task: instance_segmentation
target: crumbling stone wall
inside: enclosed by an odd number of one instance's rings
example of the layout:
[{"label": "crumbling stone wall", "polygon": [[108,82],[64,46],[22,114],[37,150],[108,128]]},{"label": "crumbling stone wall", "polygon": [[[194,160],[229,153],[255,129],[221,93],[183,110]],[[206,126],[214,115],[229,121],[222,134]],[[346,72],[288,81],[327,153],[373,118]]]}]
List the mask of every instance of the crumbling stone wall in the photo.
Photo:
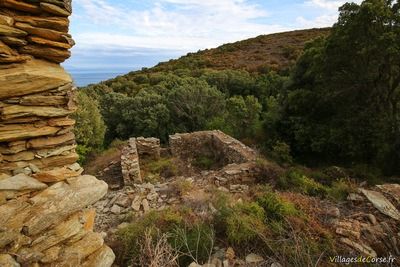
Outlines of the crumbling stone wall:
[{"label": "crumbling stone wall", "polygon": [[156,138],[149,138],[139,137],[137,138],[136,139],[136,144],[139,156],[142,157],[149,157],[153,159],[158,159],[160,158],[161,150],[160,139]]},{"label": "crumbling stone wall", "polygon": [[136,142],[136,138],[130,138],[127,145],[123,148],[121,156],[121,163],[122,173],[125,185],[131,185],[137,183],[141,183],[142,181],[140,170],[139,161],[139,155]]},{"label": "crumbling stone wall", "polygon": [[107,191],[107,184],[91,176],[80,176],[83,170],[76,162],[78,158],[73,131],[75,121],[67,117],[76,110],[74,102],[74,88],[71,78],[59,64],[70,56],[70,48],[75,44],[68,33],[69,22],[68,17],[71,13],[71,0],[38,0],[32,1],[0,0],[0,215],[0,266],[39,266],[43,265],[58,266],[110,266],[114,260],[114,254],[104,243],[102,235],[93,232],[95,212],[84,209],[104,196]]},{"label": "crumbling stone wall", "polygon": [[232,137],[220,131],[199,131],[201,132],[188,133],[171,135],[169,139],[170,150],[173,156],[188,159],[193,158],[200,154],[206,155],[212,153],[218,153],[217,157],[222,161],[222,165],[225,165],[233,163],[243,163],[256,160],[256,152]]}]

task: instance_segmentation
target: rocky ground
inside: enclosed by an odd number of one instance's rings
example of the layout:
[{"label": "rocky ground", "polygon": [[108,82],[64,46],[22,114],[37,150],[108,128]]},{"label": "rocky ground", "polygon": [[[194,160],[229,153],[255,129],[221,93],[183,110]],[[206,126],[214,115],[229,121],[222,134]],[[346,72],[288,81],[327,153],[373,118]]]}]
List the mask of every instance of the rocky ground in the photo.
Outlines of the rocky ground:
[{"label": "rocky ground", "polygon": [[[216,189],[228,193],[238,199],[245,199],[255,185],[251,183],[230,184],[223,174],[239,174],[250,169],[238,164],[229,165],[221,170],[202,171],[193,169],[189,172],[187,167],[183,176],[165,178],[161,177],[159,182],[146,182],[132,186],[120,187],[122,176],[113,176],[114,180],[108,177],[117,173],[120,163],[116,160],[98,170],[97,176],[111,182],[109,191],[105,197],[93,206],[97,210],[96,229],[107,234],[106,243],[111,244],[116,242],[116,232],[126,226],[133,217],[140,217],[152,210],[162,210],[172,206],[189,205],[195,208],[197,213],[212,213],[215,209],[209,200]],[[336,244],[350,255],[378,256],[391,254],[395,257],[400,255],[400,230],[399,226],[400,214],[398,210],[400,203],[400,186],[396,184],[389,184],[368,188],[362,183],[357,192],[349,194],[346,201],[336,203],[306,196],[289,193],[282,193],[285,197],[304,204],[304,207],[314,205],[309,212],[317,214],[324,227],[330,228],[335,236]],[[220,247],[216,246],[208,264],[202,265],[207,267],[232,266],[271,266],[275,267],[284,266],[284,261],[280,263],[253,253],[248,254],[245,258],[237,258],[233,249],[229,247]],[[191,263],[190,267],[201,266],[196,263]],[[147,177],[143,177],[145,182]],[[181,161],[180,165],[184,165]]]}]

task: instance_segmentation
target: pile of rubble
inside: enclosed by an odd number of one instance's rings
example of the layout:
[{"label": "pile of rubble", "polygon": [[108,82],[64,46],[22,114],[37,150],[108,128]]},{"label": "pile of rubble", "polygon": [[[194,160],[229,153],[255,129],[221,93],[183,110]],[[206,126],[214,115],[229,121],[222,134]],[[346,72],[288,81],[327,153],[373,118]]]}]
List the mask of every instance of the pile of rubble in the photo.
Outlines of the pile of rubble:
[{"label": "pile of rubble", "polygon": [[75,121],[67,117],[76,110],[74,102],[74,88],[71,78],[58,63],[62,62],[69,57],[73,41],[68,33],[69,17],[71,13],[71,0],[22,1],[2,0],[0,4],[0,215],[0,266],[111,266],[115,257],[111,249],[104,244],[103,234],[93,233],[95,210],[87,208],[106,195],[108,188],[107,184],[91,176],[82,176],[83,169],[76,162],[78,158],[73,130]]},{"label": "pile of rubble", "polygon": [[370,190],[360,188],[358,193],[351,193],[348,198],[351,205],[351,213],[341,215],[339,210],[332,215],[336,218],[330,222],[335,227],[335,231],[339,238],[339,242],[347,246],[353,250],[355,255],[359,254],[374,257],[385,255],[400,256],[400,230],[399,225],[400,217],[400,213],[395,206],[389,199],[393,199],[398,207],[400,203],[400,185],[396,184],[384,184]]}]

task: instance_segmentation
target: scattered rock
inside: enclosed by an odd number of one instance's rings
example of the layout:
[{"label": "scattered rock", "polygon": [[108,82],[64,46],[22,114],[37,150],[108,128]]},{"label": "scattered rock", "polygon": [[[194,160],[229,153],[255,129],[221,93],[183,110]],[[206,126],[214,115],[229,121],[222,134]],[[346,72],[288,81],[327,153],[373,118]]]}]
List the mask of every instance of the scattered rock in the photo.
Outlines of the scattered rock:
[{"label": "scattered rock", "polygon": [[377,187],[383,191],[385,193],[386,193],[392,197],[399,203],[400,203],[400,185],[398,184],[385,184],[383,185],[378,185]]},{"label": "scattered rock", "polygon": [[114,204],[111,209],[110,211],[114,214],[118,215],[119,214],[121,213],[121,207],[115,204]]},{"label": "scattered rock", "polygon": [[119,224],[117,228],[119,229],[119,230],[124,228],[130,225],[128,224],[130,223],[124,222],[120,224]]},{"label": "scattered rock", "polygon": [[239,193],[244,192],[249,190],[249,186],[247,185],[231,185],[230,188],[230,192],[235,193]]},{"label": "scattered rock", "polygon": [[264,261],[264,258],[256,254],[252,253],[246,256],[246,263],[251,264],[256,264],[260,263]]},{"label": "scattered rock", "polygon": [[141,202],[142,202],[139,196],[136,196],[132,202],[131,207],[134,211],[139,211],[141,206]]},{"label": "scattered rock", "polygon": [[340,242],[347,245],[366,256],[376,257],[377,255],[375,251],[370,247],[367,245],[360,243],[355,242],[347,238],[340,238]]},{"label": "scattered rock", "polygon": [[235,259],[236,255],[235,257],[235,253],[232,247],[230,247],[226,250],[225,257],[226,259],[231,260],[231,261]]},{"label": "scattered rock", "polygon": [[116,202],[115,203],[120,206],[126,208],[130,206],[131,205],[131,201],[129,197],[127,195],[123,194],[120,194]]},{"label": "scattered rock", "polygon": [[398,221],[400,220],[400,213],[392,203],[385,197],[380,193],[378,192],[369,190],[361,189],[361,191],[368,199],[373,205],[376,208],[381,212],[386,215]]},{"label": "scattered rock", "polygon": [[347,200],[356,202],[360,202],[364,201],[364,199],[361,195],[354,193],[350,193],[347,198]]},{"label": "scattered rock", "polygon": [[159,195],[156,193],[152,193],[148,194],[146,198],[148,198],[146,199],[150,201],[154,201],[158,200]]},{"label": "scattered rock", "polygon": [[366,216],[371,223],[372,225],[376,225],[377,224],[377,220],[375,216],[372,214],[367,214]]},{"label": "scattered rock", "polygon": [[142,203],[143,211],[146,213],[151,210],[150,209],[149,203],[147,199],[143,199]]},{"label": "scattered rock", "polygon": [[332,207],[334,208],[331,208],[326,211],[326,215],[327,215],[334,218],[339,218],[340,216],[340,210],[336,207]]}]

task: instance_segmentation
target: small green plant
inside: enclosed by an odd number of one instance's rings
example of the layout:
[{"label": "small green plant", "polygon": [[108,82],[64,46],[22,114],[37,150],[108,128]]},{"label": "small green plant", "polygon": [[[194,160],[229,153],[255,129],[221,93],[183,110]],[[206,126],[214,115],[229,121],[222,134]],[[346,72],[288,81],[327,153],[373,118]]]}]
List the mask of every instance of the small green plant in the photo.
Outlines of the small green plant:
[{"label": "small green plant", "polygon": [[259,206],[256,202],[252,202],[248,203],[246,202],[237,204],[231,209],[224,221],[226,225],[226,234],[228,241],[234,244],[238,245],[245,244],[256,239],[260,234],[262,234],[266,231],[266,227],[264,223],[265,215],[263,208]]},{"label": "small green plant", "polygon": [[325,173],[321,171],[313,171],[309,174],[310,178],[311,178],[320,183],[324,185],[331,185],[333,180],[330,176]]},{"label": "small green plant", "polygon": [[265,211],[255,202],[247,202],[231,204],[232,200],[230,196],[226,193],[220,192],[215,192],[212,203],[217,210],[217,212],[214,216],[214,224],[216,233],[220,238],[228,241],[232,245],[237,246],[246,245],[248,242],[253,241],[266,232],[266,225],[264,224],[265,216]]},{"label": "small green plant", "polygon": [[326,196],[327,190],[323,185],[308,177],[301,171],[297,169],[290,169],[286,174],[279,177],[277,184],[279,188],[305,194],[312,196]]},{"label": "small green plant", "polygon": [[93,149],[84,145],[77,145],[76,151],[79,156],[78,164],[84,165],[87,159],[87,156],[92,150]]},{"label": "small green plant", "polygon": [[299,215],[300,213],[295,207],[292,203],[284,200],[275,193],[273,192],[266,192],[265,194],[257,199],[257,203],[264,209],[266,216],[267,221],[282,221],[286,216],[290,216]]},{"label": "small green plant", "polygon": [[348,180],[344,179],[340,179],[340,180],[333,182],[331,187],[329,188],[328,189],[328,193],[329,197],[335,200],[342,201],[346,199],[349,194],[350,193],[355,192],[355,190],[356,186]]},{"label": "small green plant", "polygon": [[193,188],[193,183],[189,180],[185,179],[181,178],[183,179],[179,179],[172,184],[173,188],[178,192],[178,194],[182,196],[185,195],[190,192]]}]

